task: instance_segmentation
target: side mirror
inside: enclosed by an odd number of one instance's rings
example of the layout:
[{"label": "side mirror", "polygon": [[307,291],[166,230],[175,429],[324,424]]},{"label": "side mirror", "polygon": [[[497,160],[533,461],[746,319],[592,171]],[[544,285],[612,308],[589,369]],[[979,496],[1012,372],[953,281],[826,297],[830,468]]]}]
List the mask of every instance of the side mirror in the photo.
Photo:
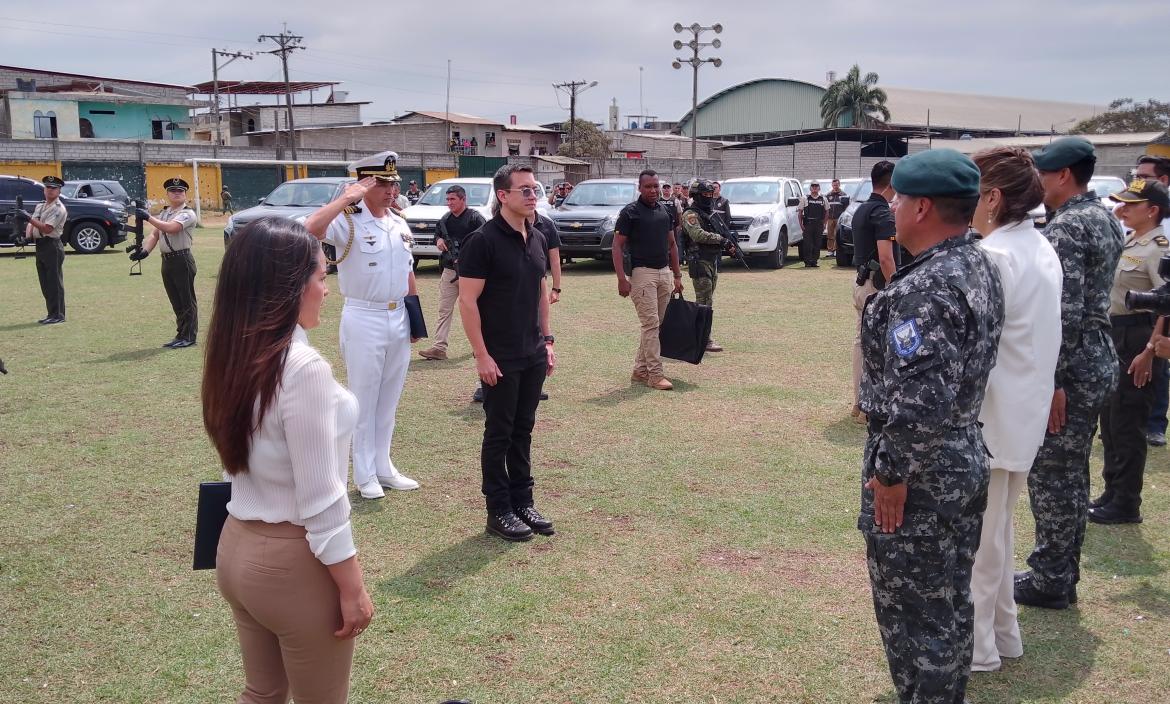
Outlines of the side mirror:
[{"label": "side mirror", "polygon": [[796,207],[800,205],[800,199],[793,197],[787,199],[786,203],[786,207]]},{"label": "side mirror", "polygon": [[262,197],[260,198],[258,198],[257,203],[259,204],[263,204],[265,199]]}]

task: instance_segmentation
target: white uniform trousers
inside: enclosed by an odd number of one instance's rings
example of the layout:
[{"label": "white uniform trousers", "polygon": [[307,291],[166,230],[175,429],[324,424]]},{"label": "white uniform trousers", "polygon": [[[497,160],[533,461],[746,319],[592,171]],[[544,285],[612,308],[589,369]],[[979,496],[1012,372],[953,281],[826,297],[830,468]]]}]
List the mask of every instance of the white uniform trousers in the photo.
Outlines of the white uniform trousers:
[{"label": "white uniform trousers", "polygon": [[1028,472],[1013,472],[992,468],[990,477],[987,508],[983,519],[981,539],[974,563],[971,590],[974,607],[974,647],[972,665],[973,671],[995,671],[1001,667],[1001,657],[1019,658],[1024,652],[1017,618],[1017,606],[1014,600],[1014,510],[1018,497],[1027,485]]},{"label": "white uniform trousers", "polygon": [[376,476],[386,478],[398,475],[390,455],[397,406],[403,389],[410,359],[409,322],[405,308],[400,302],[395,310],[373,310],[347,305],[343,308],[340,327],[341,350],[347,369],[348,387],[359,403],[359,414],[352,441],[353,477],[358,487]]}]

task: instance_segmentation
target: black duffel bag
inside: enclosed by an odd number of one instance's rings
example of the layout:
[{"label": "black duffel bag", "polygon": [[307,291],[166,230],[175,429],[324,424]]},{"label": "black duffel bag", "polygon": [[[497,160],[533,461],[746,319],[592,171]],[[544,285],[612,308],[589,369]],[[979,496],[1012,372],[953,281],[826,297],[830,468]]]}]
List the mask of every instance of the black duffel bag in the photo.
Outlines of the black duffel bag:
[{"label": "black duffel bag", "polygon": [[660,326],[659,335],[661,350],[661,356],[694,364],[699,364],[703,358],[712,327],[712,307],[685,300],[680,293],[672,295]]}]

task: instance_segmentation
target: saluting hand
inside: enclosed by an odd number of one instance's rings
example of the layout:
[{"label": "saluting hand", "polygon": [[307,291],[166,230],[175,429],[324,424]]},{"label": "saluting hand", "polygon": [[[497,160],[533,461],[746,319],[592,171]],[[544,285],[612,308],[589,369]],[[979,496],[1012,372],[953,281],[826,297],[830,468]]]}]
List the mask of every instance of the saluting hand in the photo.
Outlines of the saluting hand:
[{"label": "saluting hand", "polygon": [[369,176],[346,186],[342,193],[342,199],[351,204],[355,204],[363,199],[366,194],[377,182],[376,178]]}]

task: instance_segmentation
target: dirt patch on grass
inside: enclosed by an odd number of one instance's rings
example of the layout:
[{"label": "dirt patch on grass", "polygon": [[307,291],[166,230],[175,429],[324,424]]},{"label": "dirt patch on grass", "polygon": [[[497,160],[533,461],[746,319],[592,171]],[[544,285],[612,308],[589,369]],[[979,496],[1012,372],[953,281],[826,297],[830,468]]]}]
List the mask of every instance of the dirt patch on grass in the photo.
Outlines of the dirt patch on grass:
[{"label": "dirt patch on grass", "polygon": [[699,557],[699,564],[706,567],[742,574],[757,572],[772,574],[785,585],[796,587],[810,587],[826,584],[845,586],[865,585],[866,575],[865,560],[860,556],[841,556],[822,551],[806,549],[746,550],[737,548],[715,547],[704,550]]}]

